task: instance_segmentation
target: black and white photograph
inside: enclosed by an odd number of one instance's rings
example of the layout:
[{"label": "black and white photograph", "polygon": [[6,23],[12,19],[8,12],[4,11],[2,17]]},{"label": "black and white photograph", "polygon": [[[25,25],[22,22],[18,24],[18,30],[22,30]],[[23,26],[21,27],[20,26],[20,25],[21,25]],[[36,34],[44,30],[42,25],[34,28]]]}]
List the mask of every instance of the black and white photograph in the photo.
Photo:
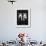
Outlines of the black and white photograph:
[{"label": "black and white photograph", "polygon": [[28,10],[17,10],[17,25],[28,25]]},{"label": "black and white photograph", "polygon": [[17,15],[16,13],[17,17],[16,18],[17,22],[16,23],[17,27],[29,27],[30,25],[30,10],[28,9],[18,9],[17,11]]}]

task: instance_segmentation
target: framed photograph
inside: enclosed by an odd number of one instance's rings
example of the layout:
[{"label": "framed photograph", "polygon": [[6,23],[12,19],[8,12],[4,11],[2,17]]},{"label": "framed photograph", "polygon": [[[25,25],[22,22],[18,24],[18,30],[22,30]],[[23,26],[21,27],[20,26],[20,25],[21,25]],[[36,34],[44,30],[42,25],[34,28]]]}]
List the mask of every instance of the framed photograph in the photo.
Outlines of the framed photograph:
[{"label": "framed photograph", "polygon": [[16,14],[17,12],[16,17],[16,27],[21,28],[19,27],[25,28],[26,27],[30,27],[31,25],[31,12],[30,14],[31,10],[30,12],[31,9],[26,8],[24,9],[17,9],[16,12],[17,10]]}]

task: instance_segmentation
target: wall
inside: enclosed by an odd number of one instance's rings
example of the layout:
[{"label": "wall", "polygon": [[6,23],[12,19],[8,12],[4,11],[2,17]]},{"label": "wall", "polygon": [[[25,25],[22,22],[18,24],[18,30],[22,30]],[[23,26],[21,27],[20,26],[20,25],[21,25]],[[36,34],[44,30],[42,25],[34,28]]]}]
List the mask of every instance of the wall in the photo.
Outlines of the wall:
[{"label": "wall", "polygon": [[[46,40],[46,35],[45,37],[46,33],[46,5],[45,7],[46,3],[45,4],[46,1],[44,0],[17,0],[16,4],[15,2],[13,6],[11,3],[7,2],[7,0],[0,0],[0,40],[11,40],[12,38],[12,40],[16,39],[18,32],[24,31],[26,33],[30,34],[32,39],[35,40],[39,41],[42,40]],[[23,28],[25,29],[21,28],[16,28],[16,9],[18,9],[19,8],[31,8],[31,28]]]}]

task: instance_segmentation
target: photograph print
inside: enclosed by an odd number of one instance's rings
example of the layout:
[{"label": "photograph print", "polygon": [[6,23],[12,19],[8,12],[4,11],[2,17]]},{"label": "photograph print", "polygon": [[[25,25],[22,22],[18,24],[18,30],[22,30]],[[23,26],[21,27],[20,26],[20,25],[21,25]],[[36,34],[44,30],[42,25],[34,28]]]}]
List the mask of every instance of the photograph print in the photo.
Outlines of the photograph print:
[{"label": "photograph print", "polygon": [[28,25],[28,10],[17,10],[17,25]]},{"label": "photograph print", "polygon": [[17,12],[17,19],[16,17],[17,21],[17,27],[28,27],[30,25],[30,21],[29,23],[30,19],[29,11],[30,10],[26,9],[21,10],[23,9],[18,9]]}]

